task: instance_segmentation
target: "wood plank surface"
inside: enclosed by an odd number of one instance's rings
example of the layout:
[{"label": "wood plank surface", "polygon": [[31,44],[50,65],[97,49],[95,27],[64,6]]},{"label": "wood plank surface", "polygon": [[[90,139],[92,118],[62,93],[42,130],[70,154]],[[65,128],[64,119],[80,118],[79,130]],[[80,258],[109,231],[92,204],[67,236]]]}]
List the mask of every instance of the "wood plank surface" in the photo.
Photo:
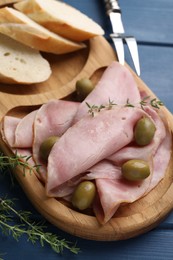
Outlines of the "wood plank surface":
[{"label": "wood plank surface", "polygon": [[122,10],[122,15],[126,32],[127,32],[135,36],[139,42],[148,42],[158,44],[173,44],[173,25],[172,27],[173,21],[173,10],[172,1],[168,0],[162,1],[163,0],[153,1],[155,0],[149,1],[144,1],[141,5],[141,1],[137,1],[133,0],[131,1],[119,0]]}]

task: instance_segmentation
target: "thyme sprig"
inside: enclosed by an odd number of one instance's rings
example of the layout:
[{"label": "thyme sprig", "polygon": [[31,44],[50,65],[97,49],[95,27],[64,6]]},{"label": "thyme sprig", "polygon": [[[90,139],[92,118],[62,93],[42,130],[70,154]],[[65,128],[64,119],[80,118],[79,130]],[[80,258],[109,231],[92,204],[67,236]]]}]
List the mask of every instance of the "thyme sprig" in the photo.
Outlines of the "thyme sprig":
[{"label": "thyme sprig", "polygon": [[[140,104],[134,104],[130,103],[129,99],[127,99],[126,104],[125,102],[124,107],[134,107],[138,105],[140,105],[143,110],[145,106],[150,105],[154,108],[159,109],[161,108],[159,107],[164,105],[162,101],[155,99],[157,98],[150,99],[150,96],[146,96],[138,103]],[[86,103],[87,107],[89,108],[88,113],[91,114],[92,117],[94,117],[95,113],[99,112],[103,109],[111,109],[115,106],[117,105],[113,100],[112,102],[109,98],[108,104],[102,105],[104,104],[98,105],[92,105],[87,102]]]},{"label": "thyme sprig", "polygon": [[[34,245],[38,240],[43,248],[45,243],[49,244],[52,249],[57,253],[62,253],[64,249],[69,249],[72,253],[76,254],[79,252],[79,248],[76,247],[76,244],[72,245],[71,242],[69,242],[64,239],[59,239],[59,237],[54,234],[50,232],[45,232],[46,227],[43,222],[37,222],[39,223],[34,222],[30,219],[31,213],[27,211],[19,211],[15,210],[13,201],[12,200],[4,199],[0,198],[0,230],[1,228],[3,234],[6,235],[12,235],[15,240],[19,242],[19,238],[23,235],[26,234],[28,238],[28,241],[32,242]],[[13,220],[13,219],[11,215],[12,214],[16,215],[19,219],[21,224],[17,225],[13,225],[11,224]]]},{"label": "thyme sprig", "polygon": [[128,99],[127,99],[126,104],[123,106],[128,107],[136,107],[128,101],[130,100]]},{"label": "thyme sprig", "polygon": [[0,170],[3,170],[5,168],[11,168],[13,169],[17,167],[18,166],[20,166],[22,170],[24,177],[26,173],[26,171],[28,168],[30,175],[35,169],[38,173],[40,165],[34,165],[32,166],[29,162],[31,156],[26,156],[18,155],[17,152],[13,155],[15,156],[7,156],[2,153],[0,153]]},{"label": "thyme sprig", "polygon": [[109,110],[113,108],[113,106],[114,106],[118,105],[112,101],[111,102],[110,98],[108,104],[104,105],[102,104],[98,106],[96,105],[90,105],[87,101],[86,104],[88,107],[89,108],[88,113],[91,114],[92,117],[94,117],[95,113],[98,112],[99,112],[103,109],[107,109]]},{"label": "thyme sprig", "polygon": [[88,107],[89,108],[88,113],[91,114],[94,118],[94,113],[96,112],[100,112],[101,110],[105,108],[105,106],[103,105],[98,106],[94,105],[90,105],[87,101],[86,104]]},{"label": "thyme sprig", "polygon": [[152,107],[159,109],[161,107],[159,106],[164,106],[163,102],[159,100],[158,100],[155,98],[151,100],[150,103]]},{"label": "thyme sprig", "polygon": [[[76,244],[72,244],[71,242],[64,240],[66,239],[61,239],[56,235],[50,232],[45,231],[46,227],[45,225],[45,221],[39,222],[37,223],[32,221],[31,217],[32,213],[27,211],[22,211],[24,210],[17,211],[14,206],[14,199],[4,199],[0,197],[0,228],[4,235],[11,235],[17,242],[22,235],[27,235],[29,241],[34,245],[37,241],[41,243],[42,248],[45,244],[45,243],[49,244],[52,249],[57,253],[62,253],[64,249],[70,250],[71,252],[75,254],[79,253],[79,248],[76,247]],[[0,168],[1,172],[6,170],[10,168],[14,168],[18,166],[22,167],[23,172],[24,177],[28,169],[30,174],[31,174],[33,170],[39,170],[39,165],[30,166],[29,162],[30,156],[21,156],[16,153],[14,156],[7,156],[0,152]],[[14,225],[14,217],[17,217],[20,223]],[[4,260],[1,258],[3,254],[0,255],[0,260]]]}]

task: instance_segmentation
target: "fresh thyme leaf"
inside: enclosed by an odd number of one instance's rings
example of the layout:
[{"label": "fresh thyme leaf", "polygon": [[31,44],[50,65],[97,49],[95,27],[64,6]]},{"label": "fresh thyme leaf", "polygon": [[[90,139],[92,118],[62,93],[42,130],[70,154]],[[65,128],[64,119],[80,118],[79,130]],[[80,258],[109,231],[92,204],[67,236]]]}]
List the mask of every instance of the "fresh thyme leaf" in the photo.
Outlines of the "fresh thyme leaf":
[{"label": "fresh thyme leaf", "polygon": [[161,108],[159,107],[164,105],[162,101],[158,100],[155,98],[150,101],[151,106],[152,106],[158,109]]},{"label": "fresh thyme leaf", "polygon": [[117,105],[117,104],[113,102],[115,101],[111,101],[109,97],[109,100],[108,109],[112,109],[112,107]]},{"label": "fresh thyme leaf", "polygon": [[90,105],[87,101],[86,104],[88,107],[89,108],[88,113],[92,115],[92,117],[94,117],[94,113],[98,108],[98,106],[92,105]]},{"label": "fresh thyme leaf", "polygon": [[134,105],[129,102],[129,99],[127,99],[127,101],[125,105],[125,107],[134,107]]},{"label": "fresh thyme leaf", "polygon": [[114,101],[111,101],[109,98],[109,103],[106,105],[100,104],[102,105],[96,106],[98,105],[90,105],[87,101],[86,104],[88,107],[89,108],[88,113],[92,115],[92,117],[94,117],[94,113],[97,112],[99,112],[103,109],[112,109],[113,105],[114,106],[118,104],[114,103]]}]

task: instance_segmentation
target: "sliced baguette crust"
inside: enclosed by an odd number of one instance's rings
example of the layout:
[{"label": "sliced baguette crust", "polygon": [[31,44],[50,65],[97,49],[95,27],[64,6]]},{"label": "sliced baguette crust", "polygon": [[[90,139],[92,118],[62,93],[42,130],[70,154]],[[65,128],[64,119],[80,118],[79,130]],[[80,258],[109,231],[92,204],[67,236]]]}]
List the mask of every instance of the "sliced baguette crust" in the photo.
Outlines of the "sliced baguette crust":
[{"label": "sliced baguette crust", "polygon": [[62,36],[75,41],[83,41],[95,36],[99,35],[103,35],[104,33],[103,29],[95,22],[87,16],[76,9],[65,3],[59,1],[53,0],[25,0],[14,5],[14,7],[27,15],[32,19],[43,26],[51,31],[56,33]]},{"label": "sliced baguette crust", "polygon": [[50,77],[52,71],[48,62],[40,55],[39,51],[35,50],[16,41],[7,36],[0,34],[0,59],[1,63],[0,70],[0,82],[4,83],[15,84],[30,84],[42,82],[46,80]]},{"label": "sliced baguette crust", "polygon": [[85,47],[84,43],[77,43],[66,39],[56,34],[51,32],[45,28],[33,21],[28,17],[24,14],[12,8],[8,7],[0,8],[0,32],[11,37],[12,38],[28,46],[41,51],[48,52],[56,54],[62,54],[75,51]]},{"label": "sliced baguette crust", "polygon": [[0,3],[0,7],[5,6],[16,3],[21,1],[23,0],[1,0]]}]

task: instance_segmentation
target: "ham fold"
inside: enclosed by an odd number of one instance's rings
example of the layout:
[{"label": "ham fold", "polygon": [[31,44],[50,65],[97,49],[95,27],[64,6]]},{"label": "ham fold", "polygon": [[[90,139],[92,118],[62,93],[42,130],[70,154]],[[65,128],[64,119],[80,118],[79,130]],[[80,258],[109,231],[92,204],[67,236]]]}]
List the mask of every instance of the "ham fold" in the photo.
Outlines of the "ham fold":
[{"label": "ham fold", "polygon": [[[146,179],[140,182],[130,182],[125,180],[122,176],[120,170],[114,179],[102,178],[96,179],[96,184],[99,195],[99,199],[94,205],[94,211],[97,218],[101,224],[107,223],[113,216],[121,204],[127,203],[131,203],[137,200],[145,195],[153,189],[164,177],[168,163],[169,163],[171,151],[171,140],[172,138],[170,132],[167,132],[164,139],[160,144],[155,155],[151,158],[152,160],[151,172],[150,176]],[[133,158],[133,155],[130,156]]]},{"label": "ham fold", "polygon": [[37,165],[41,165],[40,168],[40,173],[43,179],[46,180],[47,166],[46,168],[45,162],[42,161],[39,155],[39,151],[41,143],[49,137],[52,136],[58,136],[58,137],[62,136],[67,129],[71,126],[73,118],[77,111],[78,105],[80,105],[76,102],[67,101],[59,100],[50,100],[49,102],[41,106],[37,113],[35,117],[33,129],[34,129],[34,133],[32,149],[33,158],[35,162]]},{"label": "ham fold", "polygon": [[86,101],[88,104],[95,105],[107,105],[109,101],[113,101],[115,103],[119,105],[124,105],[128,102],[135,105],[138,104],[141,99],[139,91],[136,83],[132,75],[125,66],[121,66],[118,62],[112,62],[108,68],[106,69],[98,83],[95,88],[86,98],[80,105],[76,114],[74,118],[74,123],[80,120],[88,111],[88,107],[86,105]]},{"label": "ham fold", "polygon": [[11,147],[15,146],[14,145],[15,139],[14,131],[15,132],[17,126],[21,120],[22,119],[10,116],[5,116],[3,119],[1,126],[1,134],[4,141]]},{"label": "ham fold", "polygon": [[147,115],[144,110],[136,107],[127,107],[117,106],[113,109],[107,110],[106,109],[98,113],[93,118],[90,114],[84,117],[66,131],[62,137],[56,142],[51,151],[48,160],[48,175],[46,189],[48,195],[54,195],[55,190],[62,184],[82,173],[83,173],[100,161],[110,156],[130,143],[133,139],[133,130],[136,123],[141,117]]},{"label": "ham fold", "polygon": [[14,136],[15,136],[14,144],[13,145],[14,147],[27,148],[31,148],[33,143],[33,123],[35,119],[36,114],[38,110],[34,110],[25,116],[19,123],[16,128]]}]

